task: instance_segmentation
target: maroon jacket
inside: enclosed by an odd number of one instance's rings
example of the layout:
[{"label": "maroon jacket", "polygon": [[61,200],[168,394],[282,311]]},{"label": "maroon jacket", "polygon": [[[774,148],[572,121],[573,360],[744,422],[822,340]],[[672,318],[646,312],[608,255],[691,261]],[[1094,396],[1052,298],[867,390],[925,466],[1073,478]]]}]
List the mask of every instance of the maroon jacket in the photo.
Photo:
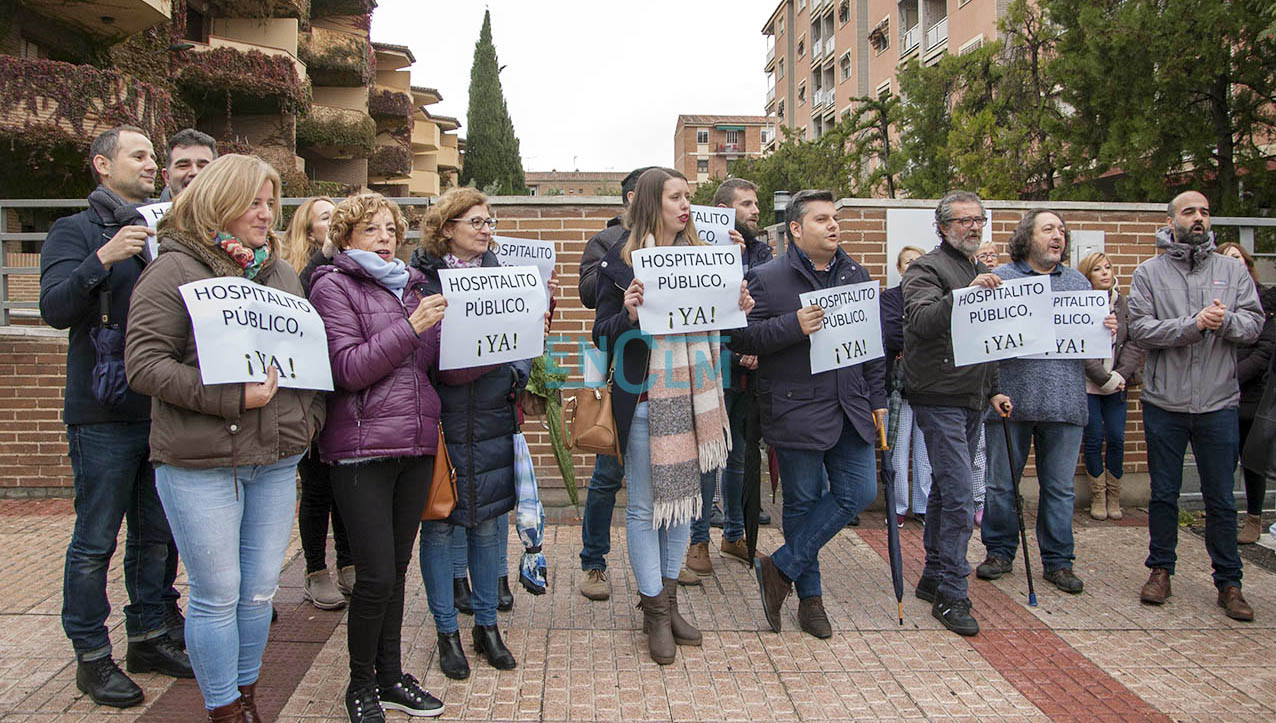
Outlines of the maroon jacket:
[{"label": "maroon jacket", "polygon": [[486,370],[482,368],[437,372],[440,329],[438,324],[418,336],[407,320],[422,299],[424,275],[413,268],[402,299],[398,299],[345,254],[337,254],[332,263],[315,270],[309,297],[325,324],[335,391],[327,397],[328,420],[318,440],[323,463],[362,458],[434,455],[437,451],[440,400],[431,381],[432,374],[448,384],[465,384]]}]

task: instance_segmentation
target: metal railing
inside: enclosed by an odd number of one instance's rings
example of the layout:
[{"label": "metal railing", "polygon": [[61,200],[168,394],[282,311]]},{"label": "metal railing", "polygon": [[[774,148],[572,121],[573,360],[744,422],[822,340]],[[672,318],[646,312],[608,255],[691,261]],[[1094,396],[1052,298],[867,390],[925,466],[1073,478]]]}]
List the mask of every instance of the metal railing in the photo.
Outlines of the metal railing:
[{"label": "metal railing", "polygon": [[[17,215],[26,212],[64,209],[74,213],[88,206],[86,199],[0,199],[0,327],[10,326],[14,320],[25,320],[28,326],[39,321],[39,289],[40,261],[38,248],[44,241],[48,231],[9,231]],[[423,209],[431,203],[431,199],[419,197],[392,198],[402,208],[414,207]],[[286,198],[281,200],[284,209],[292,209],[305,202],[307,198]],[[409,229],[404,240],[416,241],[420,239],[419,229]],[[11,248],[20,244],[37,245],[37,250],[27,251]]]},{"label": "metal railing", "polygon": [[917,47],[919,43],[919,34],[920,29],[918,25],[915,25],[901,33],[900,41],[900,55],[903,56]]},{"label": "metal railing", "polygon": [[929,27],[926,33],[926,49],[929,50],[943,43],[946,43],[948,39],[948,18],[945,17]]}]

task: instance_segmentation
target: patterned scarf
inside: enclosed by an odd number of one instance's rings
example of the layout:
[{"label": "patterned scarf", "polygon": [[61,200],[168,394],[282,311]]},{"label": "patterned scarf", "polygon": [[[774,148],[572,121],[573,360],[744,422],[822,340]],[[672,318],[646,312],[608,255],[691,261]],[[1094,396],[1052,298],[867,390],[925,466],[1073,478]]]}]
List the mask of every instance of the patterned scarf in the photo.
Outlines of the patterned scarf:
[{"label": "patterned scarf", "polygon": [[269,243],[255,249],[249,247],[234,236],[219,231],[215,233],[213,240],[228,256],[244,270],[244,277],[252,281],[260,271],[264,262],[269,256]]},{"label": "patterned scarf", "polygon": [[[653,528],[688,523],[702,514],[700,474],[724,467],[731,444],[729,426],[720,379],[720,346],[709,334],[693,336],[672,335],[652,337],[648,372],[649,442],[653,495]],[[648,248],[654,247],[654,238],[649,236],[644,245]]]},{"label": "patterned scarf", "polygon": [[463,260],[449,252],[443,255],[443,260],[449,269],[468,268],[478,268],[482,266],[483,258],[482,253],[467,261]]}]

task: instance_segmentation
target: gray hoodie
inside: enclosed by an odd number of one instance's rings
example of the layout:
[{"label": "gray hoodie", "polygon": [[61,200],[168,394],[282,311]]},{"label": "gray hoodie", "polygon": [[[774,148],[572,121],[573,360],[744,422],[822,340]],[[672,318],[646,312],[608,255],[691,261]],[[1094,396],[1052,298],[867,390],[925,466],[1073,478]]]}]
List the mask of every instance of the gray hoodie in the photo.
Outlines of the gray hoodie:
[{"label": "gray hoodie", "polygon": [[[1167,411],[1200,414],[1239,406],[1239,389],[1236,376],[1236,346],[1251,343],[1259,336],[1264,319],[1254,283],[1242,262],[1213,252],[1213,238],[1198,246],[1174,241],[1170,227],[1157,231],[1157,248],[1165,252],[1141,264],[1133,274],[1129,304],[1129,338],[1147,351],[1141,399]],[[1226,305],[1224,324],[1217,330],[1198,331],[1195,315],[1215,299]]]}]

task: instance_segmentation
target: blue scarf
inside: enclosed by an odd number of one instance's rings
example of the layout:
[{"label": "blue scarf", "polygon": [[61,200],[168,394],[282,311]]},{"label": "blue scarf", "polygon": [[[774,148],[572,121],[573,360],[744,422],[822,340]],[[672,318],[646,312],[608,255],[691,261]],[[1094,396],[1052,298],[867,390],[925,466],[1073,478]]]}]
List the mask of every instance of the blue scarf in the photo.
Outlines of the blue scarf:
[{"label": "blue scarf", "polygon": [[357,263],[375,280],[394,294],[396,298],[401,299],[410,277],[410,273],[402,260],[395,258],[386,261],[373,252],[355,249],[347,249],[343,252]]}]

